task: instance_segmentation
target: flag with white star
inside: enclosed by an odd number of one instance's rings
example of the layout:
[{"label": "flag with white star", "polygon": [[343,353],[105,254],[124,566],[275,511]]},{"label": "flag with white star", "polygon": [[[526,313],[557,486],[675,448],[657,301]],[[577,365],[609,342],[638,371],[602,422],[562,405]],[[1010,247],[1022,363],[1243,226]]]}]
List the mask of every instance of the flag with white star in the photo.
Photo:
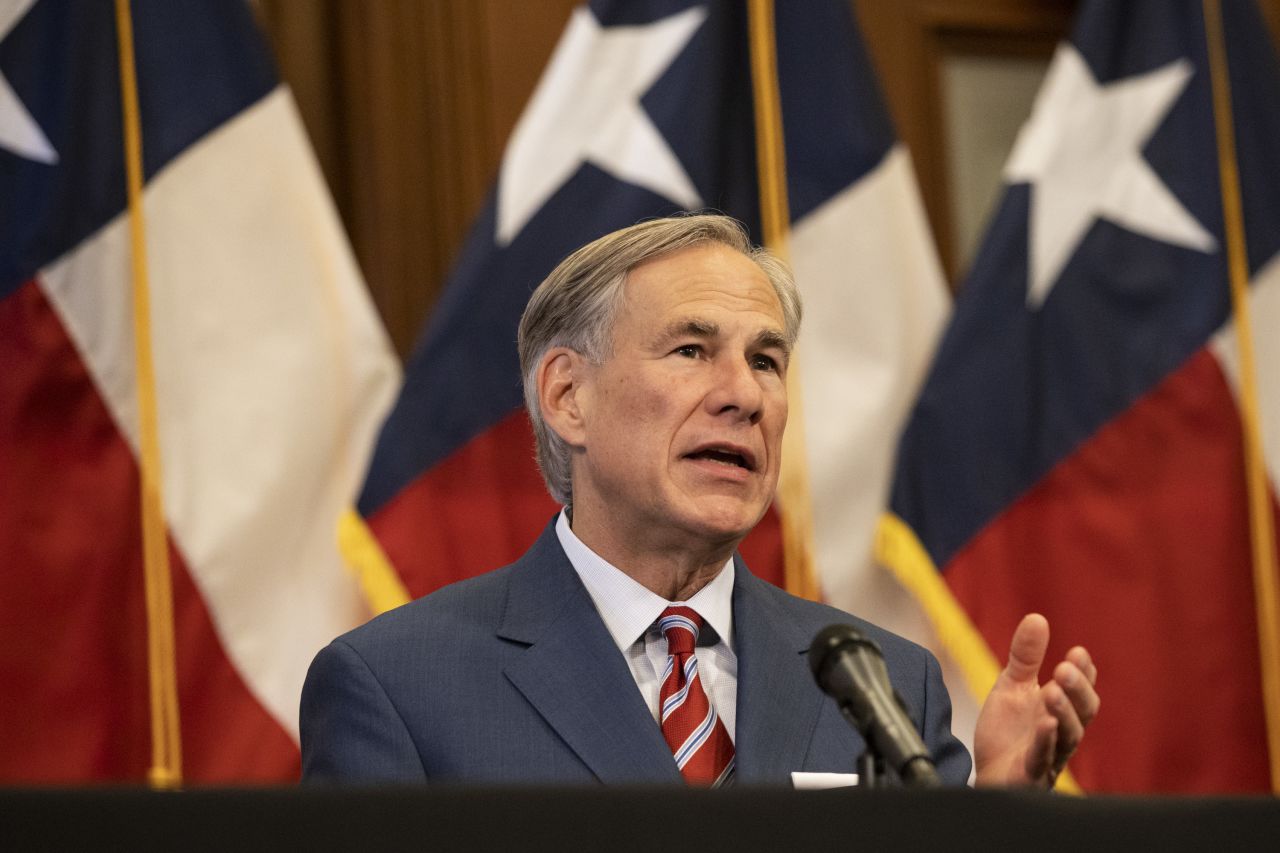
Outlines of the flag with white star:
[{"label": "flag with white star", "polygon": [[[979,692],[991,685],[995,650],[1005,650],[1019,617],[1032,610],[1047,614],[1054,631],[1050,662],[1076,643],[1087,645],[1101,669],[1103,708],[1070,768],[1085,789],[1111,791],[1238,791],[1270,788],[1240,410],[1241,386],[1230,292],[1209,51],[1201,2],[1084,3],[1070,40],[1061,44],[1004,172],[1006,187],[899,447],[890,514],[881,525],[880,554],[912,587],[933,590],[932,616],[945,628]],[[1267,469],[1274,483],[1280,458],[1280,357],[1274,333],[1280,321],[1280,73],[1265,27],[1251,1],[1227,0],[1222,7],[1256,339]]]},{"label": "flag with white star", "polygon": [[[377,428],[398,387],[398,365],[368,297],[287,90],[280,86],[248,3],[221,0],[132,0],[144,178],[143,196],[162,485],[172,572],[175,676],[181,723],[183,779],[192,782],[290,781],[299,772],[298,698],[309,660],[332,636],[363,621],[369,610],[338,552],[333,529],[355,495]],[[147,625],[139,502],[139,423],[115,4],[98,0],[19,0],[0,4],[0,729],[0,783],[144,782],[152,759]]]},{"label": "flag with white star", "polygon": [[[532,435],[523,411],[516,347],[516,324],[535,286],[572,250],[614,229],[683,210],[714,209],[735,216],[761,241],[747,9],[739,0],[600,0],[578,7],[508,143],[493,194],[476,223],[406,371],[405,388],[382,432],[358,509],[411,597],[508,563],[526,549],[556,511],[534,464]],[[911,633],[928,627],[909,597],[870,560],[875,521],[886,500],[892,447],[950,306],[906,151],[897,143],[847,1],[777,2],[775,32],[791,223],[790,252],[807,310],[799,347],[804,417],[794,416],[791,429],[803,429],[812,495],[815,569],[825,599]],[[778,517],[771,511],[742,546],[751,571],[780,584],[783,578]]]}]

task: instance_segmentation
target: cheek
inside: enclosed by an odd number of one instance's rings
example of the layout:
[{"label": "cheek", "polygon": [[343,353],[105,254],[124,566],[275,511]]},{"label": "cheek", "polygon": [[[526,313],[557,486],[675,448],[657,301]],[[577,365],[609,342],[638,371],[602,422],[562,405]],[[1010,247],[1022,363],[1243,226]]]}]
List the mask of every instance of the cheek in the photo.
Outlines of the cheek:
[{"label": "cheek", "polygon": [[774,384],[769,388],[765,390],[766,408],[766,417],[771,423],[780,428],[786,425],[788,414],[788,397],[785,384],[780,382]]},{"label": "cheek", "polygon": [[765,429],[768,443],[774,448],[775,452],[780,451],[783,436],[788,418],[788,407],[786,398],[783,394],[781,399],[770,407],[766,416],[766,425]]},{"label": "cheek", "polygon": [[671,421],[680,408],[680,401],[683,397],[681,381],[668,378],[653,377],[646,380],[633,380],[619,386],[615,391],[615,396],[611,401],[616,418],[624,427],[630,425],[633,429],[643,424],[649,429],[645,431],[651,435],[653,429]]}]

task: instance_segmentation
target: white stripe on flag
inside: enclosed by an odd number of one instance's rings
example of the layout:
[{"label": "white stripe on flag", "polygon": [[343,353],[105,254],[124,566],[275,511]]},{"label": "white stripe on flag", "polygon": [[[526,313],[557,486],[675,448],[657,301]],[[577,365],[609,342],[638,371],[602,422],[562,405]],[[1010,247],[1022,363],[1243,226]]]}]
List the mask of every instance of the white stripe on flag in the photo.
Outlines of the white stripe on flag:
[{"label": "white stripe on flag", "polygon": [[[356,585],[341,563],[336,545],[336,520],[355,495],[379,424],[399,384],[399,368],[377,319],[287,91],[281,87],[195,145],[151,181],[145,195],[166,517],[231,660],[259,700],[295,739],[301,682],[314,651],[366,615]],[[80,350],[118,424],[136,452],[137,434],[125,223],[121,216],[41,274],[42,284]]]},{"label": "white stripe on flag", "polygon": [[[1274,332],[1280,328],[1280,253],[1259,270],[1250,287],[1250,306],[1255,354],[1255,364],[1265,462],[1271,484],[1280,483],[1280,336]],[[1219,362],[1237,399],[1240,392],[1240,366],[1235,322],[1231,319],[1211,340],[1211,348]]]},{"label": "white stripe on flag", "polygon": [[815,565],[826,600],[931,648],[941,659],[955,706],[955,734],[970,744],[977,709],[956,669],[950,665],[915,599],[871,559],[875,522],[887,503],[897,441],[926,374],[934,349],[950,313],[950,302],[905,148],[898,144],[875,169],[795,224],[789,248],[805,302],[805,326],[800,343],[801,390],[813,509]]}]

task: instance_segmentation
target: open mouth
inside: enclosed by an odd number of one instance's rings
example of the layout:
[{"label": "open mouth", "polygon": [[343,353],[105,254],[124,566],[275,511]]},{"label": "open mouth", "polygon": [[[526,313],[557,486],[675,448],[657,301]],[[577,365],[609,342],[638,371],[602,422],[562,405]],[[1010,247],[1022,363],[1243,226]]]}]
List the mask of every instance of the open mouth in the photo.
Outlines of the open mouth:
[{"label": "open mouth", "polygon": [[737,467],[749,471],[753,471],[755,467],[754,459],[749,452],[741,449],[723,446],[708,446],[687,454],[687,458],[697,460],[706,460],[729,466]]}]

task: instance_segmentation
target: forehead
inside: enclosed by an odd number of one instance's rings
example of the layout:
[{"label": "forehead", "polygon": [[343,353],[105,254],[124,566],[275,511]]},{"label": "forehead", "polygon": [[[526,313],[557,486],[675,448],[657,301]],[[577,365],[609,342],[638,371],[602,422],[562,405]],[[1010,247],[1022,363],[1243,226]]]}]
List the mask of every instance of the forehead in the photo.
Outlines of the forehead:
[{"label": "forehead", "polygon": [[628,273],[624,287],[623,316],[630,315],[631,321],[662,323],[681,317],[714,317],[719,323],[736,319],[753,327],[769,327],[781,331],[784,322],[781,304],[772,284],[759,266],[740,252],[718,243],[709,243],[680,250],[649,261],[634,268]]}]

